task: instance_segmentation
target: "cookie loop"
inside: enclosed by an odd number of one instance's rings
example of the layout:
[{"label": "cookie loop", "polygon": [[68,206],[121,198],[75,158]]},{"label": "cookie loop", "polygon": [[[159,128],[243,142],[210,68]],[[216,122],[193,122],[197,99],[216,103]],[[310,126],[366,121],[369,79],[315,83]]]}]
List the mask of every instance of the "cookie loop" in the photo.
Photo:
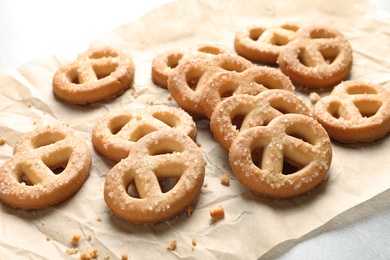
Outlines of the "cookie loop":
[{"label": "cookie loop", "polygon": [[286,45],[296,37],[296,32],[299,28],[298,24],[286,23],[279,25],[275,25],[270,27],[260,26],[251,26],[238,31],[235,36],[234,42],[235,48],[238,54],[254,62],[273,64],[275,64],[280,53],[284,49]]},{"label": "cookie loop", "polygon": [[[286,198],[297,196],[307,192],[311,190],[323,181],[331,165],[332,153],[332,149],[330,140],[324,128],[316,121],[312,118],[307,116],[295,114],[289,114],[278,117],[273,120],[266,126],[260,126],[249,129],[238,136],[234,141],[229,151],[229,161],[233,172],[239,181],[246,187],[253,192],[267,197]],[[286,170],[288,163],[292,169]]]},{"label": "cookie loop", "polygon": [[295,88],[287,76],[275,69],[263,66],[256,66],[247,69],[240,73],[233,72],[223,72],[218,74],[210,79],[210,83],[203,93],[202,104],[206,115],[209,119],[216,106],[224,99],[230,96],[241,94],[256,95],[264,91],[271,89],[283,89],[291,92],[295,92]]},{"label": "cookie loop", "polygon": [[[162,130],[148,134],[135,143],[128,157],[114,166],[107,175],[104,190],[104,197],[108,206],[116,216],[132,223],[141,224],[152,224],[166,220],[177,215],[186,209],[198,196],[202,187],[204,178],[206,162],[199,148],[193,141],[193,140],[183,133],[175,130]],[[170,179],[174,181],[174,185],[167,191],[159,184]],[[134,189],[134,194],[129,193],[130,186]]]},{"label": "cookie loop", "polygon": [[366,142],[371,142],[384,136],[390,132],[390,92],[379,85],[355,80],[356,81],[345,81],[336,86],[329,96],[324,97],[317,102],[313,110],[315,118],[320,122],[327,131],[331,138],[345,143]]},{"label": "cookie loop", "polygon": [[253,96],[244,94],[232,96],[219,103],[213,113],[210,119],[210,127],[216,141],[227,151],[228,151],[232,143],[238,136],[241,133],[255,126],[265,126],[272,120],[277,117],[287,113],[295,113],[310,116],[311,114],[310,110],[302,99],[293,93],[285,90],[274,89],[262,92],[256,96]]},{"label": "cookie loop", "polygon": [[178,104],[181,107],[188,112],[201,116],[205,116],[205,112],[202,103],[203,94],[207,89],[210,83],[210,79],[218,73],[220,73],[228,71],[237,73],[242,72],[247,69],[254,66],[251,62],[240,56],[232,54],[222,54],[208,60],[200,59],[189,59],[182,62],[172,71],[168,81],[168,89],[172,97]]},{"label": "cookie loop", "polygon": [[25,210],[46,208],[61,202],[67,199],[79,190],[88,177],[91,164],[91,156],[88,146],[84,140],[76,137],[74,131],[64,126],[48,126],[36,129],[22,136],[17,142],[14,149],[14,154],[9,160],[4,163],[0,169],[0,198],[4,203],[16,208]]},{"label": "cookie loop", "polygon": [[319,88],[331,86],[338,83],[348,75],[352,65],[352,48],[346,37],[337,30],[328,26],[316,26],[305,26],[298,30],[296,39],[290,42],[284,49],[279,56],[277,61],[282,72],[288,76],[294,84],[299,84],[306,87]]},{"label": "cookie loop", "polygon": [[204,59],[213,58],[215,55],[231,53],[233,52],[226,47],[215,44],[201,44],[196,46],[187,48],[177,48],[165,51],[159,54],[153,59],[152,64],[152,79],[154,83],[164,88],[167,88],[168,79],[173,69],[178,66],[178,64],[184,60],[197,58]]},{"label": "cookie loop", "polygon": [[124,110],[107,114],[95,120],[92,132],[92,141],[95,149],[100,153],[113,160],[118,161],[127,157],[133,145],[144,136],[152,132],[164,129],[176,129],[186,134],[195,141],[196,135],[196,129],[194,121],[186,112],[179,108],[164,106],[153,106],[142,109],[134,110]]},{"label": "cookie loop", "polygon": [[59,98],[69,103],[82,105],[108,99],[114,98],[124,92],[124,90],[130,87],[134,79],[135,67],[132,58],[123,51],[109,47],[96,47],[89,50],[82,54],[72,63],[62,66],[55,74],[53,78],[53,90],[55,95]]}]

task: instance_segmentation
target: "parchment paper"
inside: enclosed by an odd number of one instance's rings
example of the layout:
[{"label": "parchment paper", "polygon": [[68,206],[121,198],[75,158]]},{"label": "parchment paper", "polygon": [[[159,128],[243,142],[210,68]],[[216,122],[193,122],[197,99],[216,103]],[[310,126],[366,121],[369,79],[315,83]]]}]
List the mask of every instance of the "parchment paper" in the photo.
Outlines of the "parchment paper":
[{"label": "parchment paper", "polygon": [[[235,32],[243,27],[254,24],[270,24],[282,21],[296,21],[300,23],[326,23],[337,27],[347,36],[353,46],[354,64],[349,78],[372,81],[390,89],[390,58],[388,52],[390,44],[390,18],[383,16],[365,0],[325,1],[299,0],[295,1],[269,0],[234,1],[212,0],[184,0],[174,2],[152,12],[135,22],[124,25],[101,37],[90,45],[107,44],[123,48],[130,52],[136,64],[136,74],[133,88],[114,100],[102,102],[86,106],[72,106],[55,99],[52,92],[51,83],[54,72],[63,64],[72,60],[84,50],[70,50],[26,64],[14,70],[0,73],[0,136],[7,137],[7,144],[0,147],[0,159],[2,163],[12,156],[12,149],[17,139],[24,133],[42,125],[64,123],[77,130],[89,143],[93,156],[93,164],[89,179],[77,194],[65,202],[44,210],[23,211],[17,210],[0,203],[0,258],[28,257],[40,259],[78,258],[80,253],[96,248],[99,252],[99,260],[109,255],[112,260],[126,253],[132,259],[149,258],[159,256],[167,258],[227,259],[231,257],[246,259],[258,258],[275,245],[289,239],[297,238],[319,227],[340,213],[390,188],[388,173],[390,140],[388,136],[369,144],[344,145],[333,141],[334,157],[327,179],[313,192],[297,198],[286,200],[267,199],[254,195],[239,184],[228,166],[227,155],[213,139],[207,120],[197,120],[198,135],[197,140],[208,162],[204,187],[199,198],[194,205],[196,211],[190,216],[183,214],[177,218],[152,226],[132,225],[113,216],[104,202],[103,191],[105,176],[115,163],[93,151],[90,134],[94,119],[106,113],[123,108],[137,108],[152,104],[166,104],[177,107],[167,91],[154,85],[150,75],[152,59],[163,50],[179,46],[185,47],[195,43],[222,42],[233,48],[233,39]],[[220,204],[225,208],[225,218],[214,223],[210,222],[209,210]],[[77,254],[68,255],[67,248],[75,248],[71,243],[71,237],[75,234],[81,235]],[[221,185],[219,177],[225,173],[231,174],[231,182],[229,187]],[[177,239],[178,244],[175,251],[167,251],[166,246],[173,239]],[[307,93],[300,92],[309,104]],[[196,239],[197,246],[191,245],[192,237]]]}]

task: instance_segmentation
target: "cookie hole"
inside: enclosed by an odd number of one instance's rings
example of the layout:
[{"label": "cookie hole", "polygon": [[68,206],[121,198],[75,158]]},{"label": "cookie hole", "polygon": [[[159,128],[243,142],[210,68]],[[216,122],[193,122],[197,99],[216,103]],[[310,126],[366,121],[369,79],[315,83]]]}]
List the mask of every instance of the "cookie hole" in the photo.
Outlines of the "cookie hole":
[{"label": "cookie hole", "polygon": [[111,133],[111,134],[115,135],[119,133],[123,128],[125,125],[129,123],[132,118],[130,115],[120,115],[120,116],[113,118],[110,122],[109,128]]},{"label": "cookie hole", "polygon": [[223,100],[227,98],[232,96],[237,88],[238,88],[239,83],[232,81],[234,80],[230,80],[225,82],[221,85],[219,90],[219,94],[221,98],[221,100]]},{"label": "cookie hole", "polygon": [[72,150],[69,148],[65,148],[63,149],[58,149],[54,152],[47,154],[42,157],[42,162],[51,170],[54,175],[58,175],[62,173],[66,168],[69,160],[72,153]]},{"label": "cookie hole", "polygon": [[196,69],[195,69],[188,71],[188,72],[186,76],[186,82],[189,88],[190,88],[194,91],[195,91],[199,81],[203,74],[203,71]]},{"label": "cookie hole", "polygon": [[164,193],[168,192],[174,188],[177,182],[177,180],[176,179],[172,177],[167,177],[169,178],[166,178],[159,180],[159,184],[162,192]]},{"label": "cookie hole", "polygon": [[73,84],[80,84],[78,76],[77,68],[72,68],[74,69],[69,70],[67,74],[67,77],[68,81],[72,83]]},{"label": "cookie hole", "polygon": [[94,64],[93,69],[95,72],[96,76],[98,80],[102,79],[110,75],[117,69],[118,65],[119,64],[113,63],[109,64],[101,65],[95,65]]},{"label": "cookie hole", "polygon": [[177,67],[180,61],[183,57],[183,54],[179,53],[175,53],[177,54],[172,54],[167,57],[167,66],[172,69]]},{"label": "cookie hole", "polygon": [[140,199],[140,198],[137,188],[136,188],[134,183],[130,183],[130,184],[127,189],[127,193],[130,197],[138,199]]},{"label": "cookie hole", "polygon": [[73,84],[80,84],[78,77],[74,77],[76,78],[73,78],[69,81]]},{"label": "cookie hole", "polygon": [[240,64],[240,63],[233,60],[226,60],[221,64],[221,68],[227,71],[242,72],[246,70],[247,68],[244,64]]},{"label": "cookie hole", "polygon": [[19,176],[18,181],[21,184],[23,184],[27,186],[32,186],[34,185],[24,173],[23,173]]},{"label": "cookie hole", "polygon": [[265,75],[259,75],[254,78],[254,82],[257,84],[262,86],[267,89],[284,89],[284,85],[278,80],[277,80],[271,76]]},{"label": "cookie hole", "polygon": [[293,174],[297,172],[304,167],[303,166],[293,161],[288,158],[285,157],[283,162],[283,166],[282,173],[284,175],[289,175]]},{"label": "cookie hole", "polygon": [[296,25],[290,24],[284,24],[280,26],[282,28],[286,30],[288,30],[294,32],[298,31],[300,27]]},{"label": "cookie hole", "polygon": [[310,32],[309,38],[310,37],[312,39],[327,39],[336,38],[337,35],[332,32],[328,31],[330,30],[323,29],[319,28],[321,29],[316,29]]},{"label": "cookie hole", "polygon": [[262,28],[252,28],[249,32],[249,38],[253,40],[253,41],[257,41],[264,32],[265,30]]},{"label": "cookie hole", "polygon": [[295,112],[290,110],[292,109],[289,109],[287,103],[286,105],[286,101],[282,98],[274,98],[274,99],[270,101],[270,106],[281,113],[282,114],[294,113]]},{"label": "cookie hole", "polygon": [[299,62],[303,65],[307,67],[314,67],[315,65],[316,64],[311,64],[305,57],[306,49],[302,47],[303,48],[299,48],[298,55],[298,57],[297,58]]},{"label": "cookie hole", "polygon": [[203,46],[199,48],[198,49],[199,53],[200,52],[216,55],[222,54],[223,52],[224,51],[219,48],[214,46]]},{"label": "cookie hole", "polygon": [[179,119],[176,115],[169,113],[157,111],[151,115],[156,119],[167,125],[172,128],[173,128],[180,124]]},{"label": "cookie hole", "polygon": [[236,127],[237,131],[238,130],[241,128],[243,121],[245,117],[245,115],[237,115],[235,116],[231,119],[232,123],[232,125]]},{"label": "cookie hole", "polygon": [[221,100],[223,100],[229,97],[233,96],[234,92],[234,90],[230,89],[226,89],[220,94]]},{"label": "cookie hole", "polygon": [[339,101],[332,101],[334,102],[330,102],[329,107],[328,105],[327,111],[330,115],[336,119],[340,119],[342,116],[340,112],[339,113],[339,109],[341,105]]},{"label": "cookie hole", "polygon": [[256,166],[261,169],[261,167],[263,155],[264,148],[263,147],[259,147],[255,149],[254,149],[251,154],[252,163]]},{"label": "cookie hole", "polygon": [[337,47],[331,46],[327,46],[329,47],[324,47],[319,50],[321,54],[322,55],[325,62],[330,65],[331,64],[332,64],[339,54],[339,50]]},{"label": "cookie hole", "polygon": [[64,162],[63,164],[55,166],[49,167],[51,171],[52,171],[54,175],[58,175],[62,173],[66,168],[67,164],[67,162]]},{"label": "cookie hole", "polygon": [[65,139],[67,137],[62,133],[54,133],[56,132],[49,133],[45,132],[36,136],[32,139],[32,145],[34,149],[45,146],[53,144],[57,142]]},{"label": "cookie hole", "polygon": [[290,39],[286,36],[285,35],[277,34],[275,33],[271,39],[271,44],[278,46],[283,46],[289,43]]},{"label": "cookie hole", "polygon": [[375,88],[364,85],[354,85],[356,86],[351,86],[346,89],[346,92],[350,95],[367,94],[378,94],[377,90]]},{"label": "cookie hole", "polygon": [[382,105],[382,102],[374,100],[358,100],[354,101],[354,104],[358,109],[362,117],[370,118],[371,117],[375,115],[379,110]]}]

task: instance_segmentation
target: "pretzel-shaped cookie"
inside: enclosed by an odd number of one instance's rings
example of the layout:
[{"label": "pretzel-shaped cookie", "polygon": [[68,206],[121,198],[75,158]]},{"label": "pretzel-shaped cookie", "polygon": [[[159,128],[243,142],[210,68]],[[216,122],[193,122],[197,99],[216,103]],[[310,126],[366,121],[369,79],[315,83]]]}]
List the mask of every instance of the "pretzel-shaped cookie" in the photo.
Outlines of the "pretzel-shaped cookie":
[{"label": "pretzel-shaped cookie", "polygon": [[251,26],[238,31],[235,36],[234,43],[237,53],[251,61],[263,63],[275,64],[282,49],[291,41],[296,37],[296,32],[299,28],[298,24],[286,23],[279,25],[274,25],[270,27],[260,26]]},{"label": "pretzel-shaped cookie", "polygon": [[286,45],[284,49],[280,54],[277,61],[281,71],[289,77],[293,83],[302,85],[306,87],[319,88],[331,86],[338,83],[346,77],[351,69],[352,63],[352,49],[350,44],[346,37],[340,32],[334,28],[323,25],[313,25],[300,28],[297,33],[297,38]]},{"label": "pretzel-shaped cookie", "polygon": [[[76,137],[74,131],[64,126],[46,126],[34,130],[23,135],[17,142],[14,149],[14,155],[1,166],[0,171],[0,198],[4,203],[16,208],[25,210],[46,208],[61,202],[67,199],[79,190],[88,177],[91,164],[91,157],[89,147],[83,139]],[[62,169],[62,173],[58,171]]]},{"label": "pretzel-shaped cookie", "polygon": [[240,133],[256,126],[262,126],[267,125],[270,121],[279,116],[288,113],[295,113],[310,116],[311,114],[310,110],[302,99],[293,93],[285,90],[274,89],[262,92],[256,96],[253,96],[244,94],[232,96],[219,103],[213,113],[210,119],[210,127],[216,141],[227,151],[228,151],[232,143]]},{"label": "pretzel-shaped cookie", "polygon": [[97,119],[94,124],[92,131],[92,141],[95,148],[98,152],[113,160],[118,161],[127,157],[133,145],[142,137],[152,132],[168,128],[173,128],[182,131],[195,141],[196,135],[196,128],[193,119],[186,112],[179,108],[164,106],[152,106],[137,110],[124,110],[107,114]]},{"label": "pretzel-shaped cookie", "polygon": [[167,88],[167,82],[170,75],[173,69],[182,61],[188,59],[199,58],[204,59],[213,58],[215,55],[231,53],[233,52],[226,47],[215,44],[201,44],[194,47],[184,48],[177,48],[165,51],[161,53],[154,58],[152,62],[152,78],[154,83],[164,88]]},{"label": "pretzel-shaped cookie", "polygon": [[[289,114],[278,117],[273,120],[266,126],[258,126],[241,133],[233,142],[229,152],[229,161],[233,172],[239,181],[246,187],[253,192],[267,197],[286,198],[297,196],[309,191],[322,182],[326,175],[331,164],[332,156],[332,149],[330,140],[325,130],[317,121],[310,117],[296,114]],[[293,166],[289,172],[285,168],[286,162]]]},{"label": "pretzel-shaped cookie", "polygon": [[[204,181],[205,167],[206,162],[198,146],[185,134],[176,130],[165,129],[160,131],[153,132],[145,136],[135,143],[128,157],[113,167],[107,175],[104,190],[104,197],[108,206],[116,216],[132,223],[141,224],[152,224],[166,220],[177,215],[186,209],[198,196]],[[170,190],[164,192],[164,188],[160,187],[160,183],[170,179],[174,179],[176,183]],[[133,187],[138,196],[128,193],[129,187]]]},{"label": "pretzel-shaped cookie", "polygon": [[181,107],[188,112],[192,113],[199,116],[204,116],[205,112],[202,103],[203,94],[207,89],[210,83],[210,79],[218,73],[224,72],[228,71],[238,73],[254,66],[251,62],[240,56],[233,54],[223,54],[212,57],[212,59],[188,59],[180,63],[172,72],[168,81],[168,89],[172,97],[178,104]]},{"label": "pretzel-shaped cookie", "polygon": [[124,51],[110,47],[95,47],[78,56],[74,62],[62,66],[55,74],[53,78],[53,90],[55,95],[66,102],[73,104],[79,104],[81,105],[108,99],[114,98],[124,92],[124,90],[130,87],[134,79],[135,67],[132,58],[127,54]]},{"label": "pretzel-shaped cookie", "polygon": [[209,119],[215,108],[223,99],[236,94],[243,94],[256,95],[268,89],[283,89],[294,93],[295,89],[288,77],[276,69],[263,66],[256,66],[246,70],[241,73],[230,72],[218,73],[217,75],[210,79],[209,87],[203,92],[202,102],[205,113]]},{"label": "pretzel-shaped cookie", "polygon": [[330,95],[319,100],[314,107],[314,116],[323,126],[327,131],[330,137],[336,140],[347,143],[362,142],[370,142],[384,136],[390,132],[390,92],[379,85],[371,83],[354,80],[355,81],[345,81],[336,86]]}]

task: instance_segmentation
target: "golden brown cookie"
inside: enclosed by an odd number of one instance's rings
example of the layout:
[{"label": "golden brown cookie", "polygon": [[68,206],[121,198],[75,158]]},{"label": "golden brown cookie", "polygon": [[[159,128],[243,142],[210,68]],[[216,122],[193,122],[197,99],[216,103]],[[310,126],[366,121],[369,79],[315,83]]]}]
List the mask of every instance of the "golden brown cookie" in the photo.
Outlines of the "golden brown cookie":
[{"label": "golden brown cookie", "polygon": [[226,47],[218,44],[205,44],[207,43],[189,47],[187,48],[176,48],[165,51],[159,54],[153,59],[152,64],[152,79],[154,83],[164,88],[167,88],[167,82],[170,75],[172,71],[178,64],[184,60],[189,59],[199,58],[204,59],[212,58],[216,55],[228,53],[232,53],[232,50],[230,50]]},{"label": "golden brown cookie", "polygon": [[286,45],[296,37],[296,32],[299,28],[299,26],[292,23],[276,24],[269,27],[256,25],[244,28],[236,33],[234,41],[235,48],[238,54],[254,62],[273,64],[275,64],[280,53],[284,49]]},{"label": "golden brown cookie", "polygon": [[256,66],[247,69],[241,73],[231,72],[225,72],[219,73],[209,80],[210,82],[204,92],[202,98],[202,103],[206,116],[210,118],[216,106],[224,99],[228,98],[229,96],[241,94],[256,95],[266,90],[273,89],[283,89],[291,92],[295,92],[295,88],[287,76],[275,69],[263,66]]},{"label": "golden brown cookie", "polygon": [[122,50],[109,47],[95,47],[78,56],[74,62],[62,66],[55,74],[53,78],[53,90],[55,95],[60,99],[72,104],[76,104],[83,105],[89,103],[97,102],[102,100],[114,98],[124,92],[124,90],[130,87],[134,80],[135,66],[131,57]]},{"label": "golden brown cookie", "polygon": [[352,48],[347,38],[339,31],[332,27],[324,25],[312,25],[301,27],[297,33],[296,39],[288,43],[279,56],[277,62],[282,72],[288,76],[293,83],[312,88],[320,88],[332,86],[340,82],[346,78],[351,69],[353,60],[352,53]]},{"label": "golden brown cookie", "polygon": [[[206,161],[204,159],[201,151],[194,141],[185,134],[180,131],[169,129],[153,132],[143,137],[135,143],[128,157],[124,159],[114,166],[107,175],[104,190],[104,197],[108,206],[116,216],[129,222],[137,224],[152,224],[163,221],[178,215],[186,209],[199,195],[204,179]],[[166,190],[160,185],[165,182],[170,189]],[[129,194],[130,186],[134,192]]]},{"label": "golden brown cookie", "polygon": [[220,54],[211,59],[188,59],[180,63],[172,72],[168,81],[168,89],[172,97],[178,104],[181,107],[188,112],[200,116],[205,116],[205,112],[202,103],[203,94],[207,89],[210,83],[210,79],[217,74],[220,73],[229,71],[233,73],[239,73],[249,68],[254,66],[251,62],[242,57],[235,54]]},{"label": "golden brown cookie", "polygon": [[317,121],[310,117],[296,114],[286,114],[273,119],[267,126],[262,126],[254,127],[242,133],[234,140],[229,151],[229,160],[233,172],[241,184],[253,192],[267,197],[280,198],[288,198],[300,195],[313,189],[322,182],[327,174],[331,164],[332,156],[332,148],[330,140],[325,130]]},{"label": "golden brown cookie", "polygon": [[213,113],[210,119],[210,127],[216,141],[227,151],[228,151],[232,143],[240,133],[256,126],[263,126],[267,124],[276,117],[288,113],[295,113],[309,116],[311,114],[310,110],[302,99],[293,93],[285,90],[274,89],[265,91],[256,96],[254,96],[243,94],[232,96],[219,103]]},{"label": "golden brown cookie", "polygon": [[382,137],[390,132],[390,92],[379,85],[373,83],[358,81],[345,81],[336,86],[330,95],[319,100],[314,107],[314,115],[318,122],[320,122],[327,131],[330,137],[341,142],[349,143],[362,142],[370,142]]},{"label": "golden brown cookie", "polygon": [[91,164],[91,156],[89,148],[85,140],[77,137],[72,129],[62,126],[47,126],[36,129],[23,135],[17,142],[14,148],[14,155],[1,166],[0,171],[0,200],[13,207],[25,210],[46,208],[61,202],[67,199],[78,191],[84,183],[88,177]]},{"label": "golden brown cookie", "polygon": [[181,131],[194,140],[196,137],[196,129],[194,121],[186,112],[179,108],[161,105],[159,106],[152,106],[141,109],[133,110],[123,110],[106,114],[95,120],[92,132],[92,141],[95,149],[100,153],[113,160],[118,161],[127,157],[133,145],[142,137],[152,132],[172,128]]}]

